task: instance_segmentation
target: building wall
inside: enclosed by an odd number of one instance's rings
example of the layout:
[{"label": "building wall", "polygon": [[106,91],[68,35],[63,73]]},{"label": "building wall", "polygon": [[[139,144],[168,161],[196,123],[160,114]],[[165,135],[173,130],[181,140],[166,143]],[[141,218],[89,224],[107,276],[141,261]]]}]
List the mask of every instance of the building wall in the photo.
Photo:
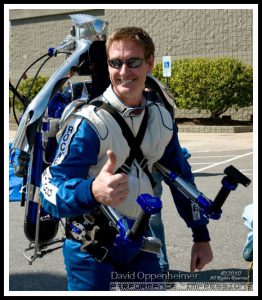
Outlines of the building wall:
[{"label": "building wall", "polygon": [[[161,62],[163,55],[170,55],[173,60],[184,58],[201,57],[216,57],[227,56],[237,58],[249,65],[253,65],[253,11],[248,9],[141,9],[117,9],[95,10],[33,10],[9,10],[11,23],[10,32],[10,78],[15,84],[27,67],[35,60],[47,52],[48,48],[58,46],[70,31],[72,23],[69,14],[78,13],[84,13],[96,16],[108,22],[108,33],[119,27],[124,26],[138,26],[143,28],[151,35],[156,47],[156,63]],[[63,61],[63,55],[50,59],[40,73],[49,77]],[[252,111],[252,107],[235,111],[229,111],[233,119],[248,119]],[[188,117],[192,116],[197,117],[197,112],[177,110],[176,116]],[[27,76],[33,76],[39,65],[38,63]]]},{"label": "building wall", "polygon": [[[182,58],[201,57],[209,57],[228,56],[237,58],[252,66],[252,42],[253,38],[252,29],[252,10],[223,10],[219,9],[207,10],[193,10],[187,9],[183,10],[151,9],[149,10],[106,10],[105,16],[107,20],[110,20],[110,30],[114,30],[115,28],[124,24],[133,25],[142,27],[149,32],[155,43],[156,49],[156,58],[157,62],[161,61],[163,55],[171,55],[173,60]],[[114,19],[117,14],[117,20]]]}]

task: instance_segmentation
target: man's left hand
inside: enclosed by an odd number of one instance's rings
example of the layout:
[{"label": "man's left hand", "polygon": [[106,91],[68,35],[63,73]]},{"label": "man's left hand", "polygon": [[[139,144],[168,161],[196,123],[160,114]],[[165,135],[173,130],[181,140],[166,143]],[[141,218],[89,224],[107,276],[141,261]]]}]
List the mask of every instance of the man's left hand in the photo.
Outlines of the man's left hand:
[{"label": "man's left hand", "polygon": [[194,269],[201,270],[202,270],[206,264],[207,264],[212,261],[213,257],[213,253],[209,242],[195,242],[192,247],[191,253],[191,257],[190,272],[194,272],[196,270]]}]

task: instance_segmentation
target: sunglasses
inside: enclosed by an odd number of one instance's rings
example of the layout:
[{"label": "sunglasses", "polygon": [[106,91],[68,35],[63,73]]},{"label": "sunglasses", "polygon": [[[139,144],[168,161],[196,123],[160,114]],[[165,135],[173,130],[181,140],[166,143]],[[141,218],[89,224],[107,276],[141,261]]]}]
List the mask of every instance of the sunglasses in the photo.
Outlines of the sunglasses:
[{"label": "sunglasses", "polygon": [[131,58],[125,61],[118,59],[114,59],[108,60],[108,63],[112,68],[117,69],[121,68],[124,63],[130,68],[136,68],[142,65],[142,64],[144,60],[143,58]]}]

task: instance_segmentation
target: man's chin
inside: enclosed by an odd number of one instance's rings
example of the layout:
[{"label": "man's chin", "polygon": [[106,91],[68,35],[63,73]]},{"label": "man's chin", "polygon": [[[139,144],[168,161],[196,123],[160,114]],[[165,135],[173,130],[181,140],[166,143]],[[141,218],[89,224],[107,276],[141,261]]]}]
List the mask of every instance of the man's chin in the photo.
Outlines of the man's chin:
[{"label": "man's chin", "polygon": [[132,97],[132,90],[129,88],[124,88],[122,87],[118,89],[117,94],[118,94],[120,98],[128,98]]}]

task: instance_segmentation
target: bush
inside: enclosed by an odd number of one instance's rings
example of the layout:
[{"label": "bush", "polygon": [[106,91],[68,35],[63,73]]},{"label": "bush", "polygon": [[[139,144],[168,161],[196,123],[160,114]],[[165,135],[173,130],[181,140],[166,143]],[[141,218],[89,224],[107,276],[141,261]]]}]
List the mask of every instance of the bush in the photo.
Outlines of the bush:
[{"label": "bush", "polygon": [[[18,87],[18,92],[25,97],[26,97],[29,102],[35,97],[49,79],[47,76],[38,76],[35,81],[30,92],[30,88],[33,81],[33,76],[32,78],[28,78],[24,80],[21,81]],[[17,97],[15,97],[15,108],[20,111],[24,111],[24,107],[20,100],[17,99]],[[10,101],[14,100],[13,99],[13,93],[11,92],[10,91],[9,96]]]},{"label": "bush", "polygon": [[[209,110],[212,118],[217,118],[229,108],[235,108],[236,110],[242,107],[247,107],[252,105],[253,97],[253,71],[252,67],[246,65],[242,62],[233,58],[217,58],[213,59],[203,58],[195,58],[191,59],[185,59],[172,62],[171,76],[170,81],[170,89],[176,99],[177,108],[190,109],[196,108],[199,112],[202,110]],[[162,76],[162,63],[155,65],[153,75],[164,83],[166,79]]]}]

